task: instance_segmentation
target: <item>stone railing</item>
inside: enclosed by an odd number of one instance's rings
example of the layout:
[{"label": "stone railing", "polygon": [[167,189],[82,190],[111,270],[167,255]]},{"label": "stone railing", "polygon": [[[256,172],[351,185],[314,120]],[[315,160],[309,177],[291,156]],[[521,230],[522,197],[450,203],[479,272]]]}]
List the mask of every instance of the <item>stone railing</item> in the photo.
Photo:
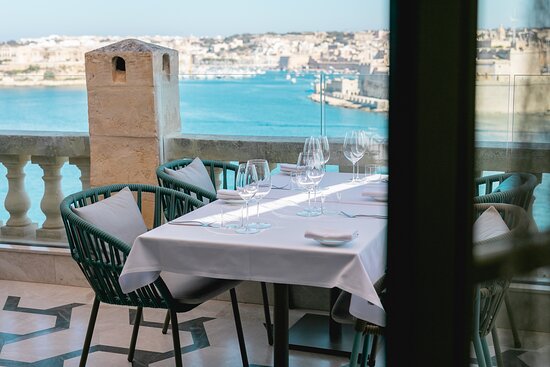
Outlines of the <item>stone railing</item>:
[{"label": "stone railing", "polygon": [[[76,165],[81,172],[80,180],[84,189],[89,187],[90,177],[89,138],[86,133],[73,133],[0,131],[0,163],[6,167],[8,188],[4,206],[9,216],[5,224],[0,222],[0,239],[6,242],[35,243],[56,241],[61,244],[66,242],[64,229],[59,212],[59,204],[63,196],[61,189],[61,167],[66,163]],[[231,161],[246,161],[247,159],[263,157],[272,163],[272,168],[279,162],[294,162],[303,145],[304,137],[258,137],[207,135],[187,135],[179,134],[165,137],[164,142],[165,161],[183,157],[195,157]],[[480,171],[508,171],[519,170],[535,173],[541,181],[543,173],[550,173],[550,144],[537,144],[488,142],[478,144],[476,151],[476,169]],[[40,227],[29,218],[30,199],[24,183],[25,174],[23,168],[29,162],[39,165],[43,171],[44,194],[40,206],[46,218]],[[341,171],[351,171],[351,166],[342,153],[343,138],[330,139],[331,156],[328,164],[338,165]],[[378,164],[387,165],[387,159],[383,148],[382,154],[377,156]],[[374,155],[362,160],[363,165],[374,160]]]},{"label": "stone railing", "polygon": [[[89,155],[89,139],[86,133],[67,133],[12,131],[1,131],[0,136],[0,163],[6,167],[8,188],[6,197],[3,204],[10,217],[0,229],[0,235],[4,241],[36,243],[45,242],[66,242],[65,231],[59,211],[59,204],[63,197],[61,186],[61,169],[66,162],[77,166],[81,172],[80,180],[84,188],[89,187],[90,160]],[[28,213],[31,203],[29,194],[25,187],[25,177],[24,168],[29,162],[36,164],[43,170],[43,176],[44,194],[40,202],[40,207],[46,218],[40,227],[29,218]]]}]

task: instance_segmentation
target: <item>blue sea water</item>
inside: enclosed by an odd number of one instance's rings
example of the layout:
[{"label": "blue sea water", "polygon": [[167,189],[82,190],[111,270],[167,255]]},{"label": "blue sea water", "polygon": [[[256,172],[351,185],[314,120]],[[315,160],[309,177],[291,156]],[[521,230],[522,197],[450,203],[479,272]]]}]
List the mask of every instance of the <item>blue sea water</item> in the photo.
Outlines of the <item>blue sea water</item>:
[{"label": "blue sea water", "polygon": [[[263,136],[307,136],[321,133],[321,105],[307,98],[313,92],[314,74],[307,74],[297,77],[295,84],[288,80],[284,72],[270,72],[250,78],[184,79],[180,81],[180,105],[183,133]],[[0,130],[61,131],[88,132],[87,98],[85,86],[74,87],[28,87],[0,88]],[[346,131],[356,128],[367,129],[381,136],[387,136],[387,114],[350,109],[326,105],[323,110],[327,136],[344,136]],[[45,218],[40,209],[40,201],[43,195],[42,170],[37,165],[28,163],[25,168],[26,176],[25,182],[32,204],[29,214],[32,220],[41,223]],[[79,170],[71,165],[65,165],[62,170],[63,178],[62,185],[63,193],[68,194],[80,190]],[[539,227],[550,228],[549,209],[547,205],[535,208],[535,217],[540,216]],[[6,169],[0,164],[0,203],[4,202],[7,190]],[[550,176],[545,174],[542,185],[537,188],[538,195],[548,199],[550,193]],[[0,204],[0,220],[6,221],[8,214]],[[485,136],[492,136],[492,131],[484,131]],[[477,139],[485,139],[478,134]]]}]

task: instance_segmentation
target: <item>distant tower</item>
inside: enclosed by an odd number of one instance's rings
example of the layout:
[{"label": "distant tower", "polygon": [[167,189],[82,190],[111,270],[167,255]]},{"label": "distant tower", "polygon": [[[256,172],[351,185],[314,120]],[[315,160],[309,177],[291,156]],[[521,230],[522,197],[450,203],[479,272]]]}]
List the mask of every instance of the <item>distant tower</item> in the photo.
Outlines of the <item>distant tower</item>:
[{"label": "distant tower", "polygon": [[516,24],[518,19],[516,17],[517,9],[514,9],[514,16],[512,17],[510,17],[510,19],[512,26],[512,33],[513,33],[512,37],[511,46],[512,48],[516,48]]},{"label": "distant tower", "polygon": [[498,36],[497,36],[499,41],[503,41],[506,37],[506,32],[502,24],[501,24],[498,30]]}]

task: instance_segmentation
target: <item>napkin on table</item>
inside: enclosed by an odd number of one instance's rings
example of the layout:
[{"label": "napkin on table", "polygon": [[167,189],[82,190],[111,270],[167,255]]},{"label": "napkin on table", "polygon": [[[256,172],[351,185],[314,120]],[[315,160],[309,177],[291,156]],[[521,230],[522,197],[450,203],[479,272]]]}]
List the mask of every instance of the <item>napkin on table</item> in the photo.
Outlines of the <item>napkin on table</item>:
[{"label": "napkin on table", "polygon": [[387,183],[389,179],[389,175],[385,174],[375,174],[367,177],[365,181],[368,183]]},{"label": "napkin on table", "polygon": [[236,190],[220,189],[217,192],[217,197],[218,199],[233,200],[240,200],[241,198],[237,191]]},{"label": "napkin on table", "polygon": [[348,241],[352,240],[358,236],[358,231],[346,230],[330,228],[321,228],[315,229],[306,230],[304,236],[306,238],[318,240]]}]

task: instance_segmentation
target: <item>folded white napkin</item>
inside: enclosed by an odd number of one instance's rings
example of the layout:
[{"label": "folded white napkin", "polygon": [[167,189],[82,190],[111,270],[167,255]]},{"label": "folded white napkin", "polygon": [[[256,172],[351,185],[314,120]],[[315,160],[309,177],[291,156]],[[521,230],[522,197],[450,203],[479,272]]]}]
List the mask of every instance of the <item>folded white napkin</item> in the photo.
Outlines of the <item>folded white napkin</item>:
[{"label": "folded white napkin", "polygon": [[218,199],[227,200],[241,200],[241,198],[237,191],[235,190],[219,189],[217,192],[217,197]]},{"label": "folded white napkin", "polygon": [[368,183],[373,183],[384,182],[382,183],[388,182],[389,178],[390,177],[386,174],[375,174],[370,176],[369,176],[364,180]]},{"label": "folded white napkin", "polygon": [[321,228],[315,229],[306,230],[304,236],[306,238],[318,240],[341,241],[350,241],[354,239],[358,236],[358,231],[354,231],[346,230],[331,228]]},{"label": "folded white napkin", "polygon": [[295,172],[296,170],[296,164],[282,163],[280,165],[280,170],[283,172]]}]

